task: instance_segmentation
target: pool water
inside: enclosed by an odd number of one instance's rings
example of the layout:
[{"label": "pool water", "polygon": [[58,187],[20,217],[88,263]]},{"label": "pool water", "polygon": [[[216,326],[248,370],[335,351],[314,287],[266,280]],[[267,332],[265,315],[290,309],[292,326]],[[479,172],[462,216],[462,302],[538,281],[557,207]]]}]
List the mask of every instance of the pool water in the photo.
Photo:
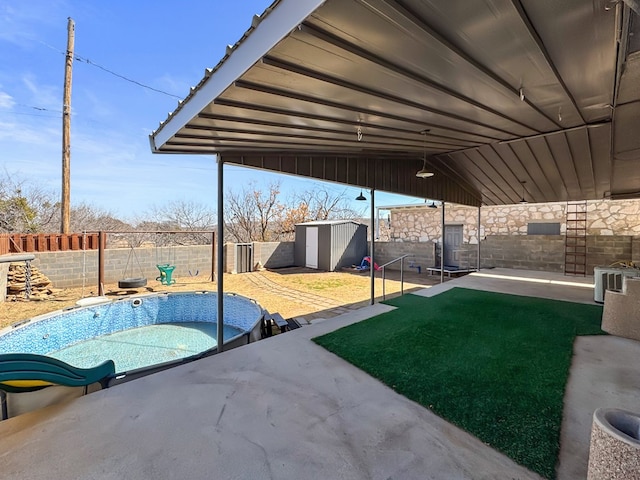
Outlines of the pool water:
[{"label": "pool water", "polygon": [[[114,361],[117,375],[126,373],[130,378],[133,371],[137,375],[155,371],[159,365],[165,367],[217,353],[217,293],[208,291],[166,292],[137,295],[85,306],[75,307],[33,318],[18,325],[0,330],[0,355],[7,353],[27,353],[51,356],[76,367],[90,368],[110,359]],[[225,319],[223,333],[225,344],[239,346],[259,339],[263,310],[257,303],[245,297],[233,294],[224,294],[223,299]]]},{"label": "pool water", "polygon": [[[86,340],[54,352],[49,352],[47,355],[61,360],[80,368],[91,368],[108,358],[114,361],[117,372],[124,372],[176,360],[198,354],[217,346],[217,324],[205,322],[181,322],[150,325],[117,332]],[[224,325],[224,337],[226,341],[243,333],[242,329]]]}]

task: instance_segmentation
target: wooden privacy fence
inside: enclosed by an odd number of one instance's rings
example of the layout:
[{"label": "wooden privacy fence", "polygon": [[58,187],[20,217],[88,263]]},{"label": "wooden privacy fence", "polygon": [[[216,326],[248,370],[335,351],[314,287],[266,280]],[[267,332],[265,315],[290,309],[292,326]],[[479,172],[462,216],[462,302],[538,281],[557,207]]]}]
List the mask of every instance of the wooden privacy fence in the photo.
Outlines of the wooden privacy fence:
[{"label": "wooden privacy fence", "polygon": [[98,233],[91,233],[83,234],[0,234],[0,255],[15,253],[42,252],[77,250],[97,250],[99,245],[98,237]]}]

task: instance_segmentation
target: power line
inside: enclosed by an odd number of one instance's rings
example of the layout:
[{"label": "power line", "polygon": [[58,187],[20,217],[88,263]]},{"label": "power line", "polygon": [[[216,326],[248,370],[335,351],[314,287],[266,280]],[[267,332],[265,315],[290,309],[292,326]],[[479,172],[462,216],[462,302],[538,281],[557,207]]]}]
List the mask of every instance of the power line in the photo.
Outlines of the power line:
[{"label": "power line", "polygon": [[59,115],[45,115],[34,113],[15,112],[11,111],[0,111],[0,115],[6,114],[15,115],[33,116],[37,117],[52,118],[60,118],[61,114]]},{"label": "power line", "polygon": [[[100,69],[108,73],[121,79],[134,84],[141,87],[164,95],[172,97],[180,100],[182,97],[147,85],[127,77],[111,70],[101,65],[94,62],[87,58],[75,54],[74,57],[75,60],[82,62]],[[38,41],[43,45],[63,55],[66,55],[66,52],[59,49],[49,44],[42,41]]]},{"label": "power line", "polygon": [[18,103],[15,104],[15,105],[24,107],[29,108],[40,111],[45,111],[57,113],[62,114],[62,111],[58,110],[49,109],[49,108],[35,106]]},{"label": "power line", "polygon": [[84,62],[88,64],[96,67],[110,74],[126,81],[161,94],[175,98],[181,99],[182,97],[160,90],[124,76],[106,68],[94,62],[89,59],[75,55],[75,59],[79,61]]}]

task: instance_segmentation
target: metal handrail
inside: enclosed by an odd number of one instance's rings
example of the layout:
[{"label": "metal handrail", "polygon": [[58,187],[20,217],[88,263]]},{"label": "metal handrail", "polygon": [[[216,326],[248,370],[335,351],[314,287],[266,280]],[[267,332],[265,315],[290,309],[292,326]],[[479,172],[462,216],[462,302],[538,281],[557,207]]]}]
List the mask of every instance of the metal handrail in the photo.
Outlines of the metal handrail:
[{"label": "metal handrail", "polygon": [[404,295],[403,281],[404,258],[412,255],[406,254],[386,263],[379,267],[382,271],[383,289],[383,300],[386,300],[386,294],[385,287],[386,275],[385,271],[386,267],[399,261],[401,266],[400,271],[401,295]]}]

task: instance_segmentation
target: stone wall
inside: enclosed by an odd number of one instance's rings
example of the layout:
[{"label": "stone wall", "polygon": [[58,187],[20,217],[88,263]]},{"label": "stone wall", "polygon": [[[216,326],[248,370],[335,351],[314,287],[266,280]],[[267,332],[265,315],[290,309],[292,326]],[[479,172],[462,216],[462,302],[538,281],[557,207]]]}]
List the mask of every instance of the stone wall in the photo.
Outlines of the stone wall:
[{"label": "stone wall", "polygon": [[[527,226],[529,222],[550,223],[560,223],[561,234],[566,233],[566,214],[567,204],[563,202],[558,203],[522,204],[503,206],[482,206],[481,211],[481,223],[480,238],[496,235],[527,235]],[[640,235],[640,200],[603,200],[587,202],[587,235]],[[420,242],[441,241],[441,207],[430,208],[426,205],[413,206],[391,209],[390,236],[393,241]],[[445,224],[464,225],[464,243],[477,244],[478,232],[478,208],[447,204],[445,208]]]}]

